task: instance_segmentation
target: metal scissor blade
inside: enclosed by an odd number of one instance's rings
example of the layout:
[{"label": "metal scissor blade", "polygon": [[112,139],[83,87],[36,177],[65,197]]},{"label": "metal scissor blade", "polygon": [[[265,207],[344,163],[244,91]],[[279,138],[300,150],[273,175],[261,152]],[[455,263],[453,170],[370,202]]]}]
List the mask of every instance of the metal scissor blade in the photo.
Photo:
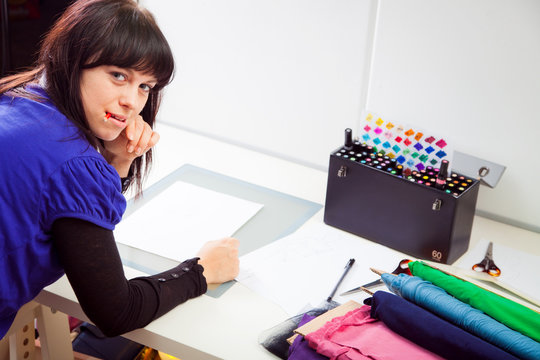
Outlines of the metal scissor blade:
[{"label": "metal scissor blade", "polygon": [[381,279],[378,279],[376,280],[366,284],[352,289],[340,294],[340,296],[348,295],[357,292],[362,291],[362,288],[369,288],[383,283]]},{"label": "metal scissor blade", "polygon": [[491,242],[489,242],[488,247],[485,254],[485,258],[490,259],[488,260],[493,260],[493,243]]}]

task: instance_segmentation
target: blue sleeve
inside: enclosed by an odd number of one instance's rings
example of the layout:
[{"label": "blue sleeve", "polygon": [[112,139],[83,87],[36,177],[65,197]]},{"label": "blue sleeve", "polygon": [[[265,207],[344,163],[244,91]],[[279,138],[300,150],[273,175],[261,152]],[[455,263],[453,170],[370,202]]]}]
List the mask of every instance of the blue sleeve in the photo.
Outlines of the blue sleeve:
[{"label": "blue sleeve", "polygon": [[121,219],[126,207],[126,201],[121,191],[121,183],[120,178],[115,169],[103,160],[92,156],[71,159],[53,172],[42,190],[41,221],[44,229],[51,229],[53,222],[60,218],[76,218],[90,222],[109,230],[114,230],[115,226]]}]

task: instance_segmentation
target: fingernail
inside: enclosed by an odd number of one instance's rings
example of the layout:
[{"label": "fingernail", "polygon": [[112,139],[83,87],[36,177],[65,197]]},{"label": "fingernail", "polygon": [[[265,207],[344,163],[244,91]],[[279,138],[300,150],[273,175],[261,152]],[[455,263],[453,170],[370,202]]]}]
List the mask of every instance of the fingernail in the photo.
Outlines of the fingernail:
[{"label": "fingernail", "polygon": [[134,146],[129,146],[127,150],[129,152],[127,153],[132,153],[134,149]]},{"label": "fingernail", "polygon": [[137,155],[140,155],[142,151],[143,150],[139,147],[137,147],[136,151],[135,151]]}]

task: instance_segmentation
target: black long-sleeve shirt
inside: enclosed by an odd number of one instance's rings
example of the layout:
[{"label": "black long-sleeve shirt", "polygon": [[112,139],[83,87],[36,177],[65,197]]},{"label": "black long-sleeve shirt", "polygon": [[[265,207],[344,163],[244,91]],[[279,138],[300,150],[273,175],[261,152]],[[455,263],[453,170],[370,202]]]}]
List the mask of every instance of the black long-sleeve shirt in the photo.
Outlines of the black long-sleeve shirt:
[{"label": "black long-sleeve shirt", "polygon": [[206,292],[207,288],[206,280],[202,274],[204,268],[197,263],[198,258],[187,260],[174,268],[156,275],[126,280],[114,237],[113,232],[86,221],[72,218],[62,218],[54,222],[52,232],[54,245],[67,276],[83,310],[92,322],[107,336],[116,336],[144,326],[169,311],[177,305]]}]

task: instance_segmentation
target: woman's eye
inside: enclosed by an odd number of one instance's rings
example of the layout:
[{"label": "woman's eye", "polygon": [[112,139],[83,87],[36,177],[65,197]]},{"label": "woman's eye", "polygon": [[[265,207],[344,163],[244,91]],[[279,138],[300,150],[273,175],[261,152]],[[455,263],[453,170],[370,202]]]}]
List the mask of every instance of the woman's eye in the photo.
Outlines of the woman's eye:
[{"label": "woman's eye", "polygon": [[146,84],[141,84],[140,87],[144,92],[150,92],[152,88],[150,85]]},{"label": "woman's eye", "polygon": [[123,81],[127,78],[126,77],[124,74],[117,72],[113,72],[112,75],[116,80]]}]

